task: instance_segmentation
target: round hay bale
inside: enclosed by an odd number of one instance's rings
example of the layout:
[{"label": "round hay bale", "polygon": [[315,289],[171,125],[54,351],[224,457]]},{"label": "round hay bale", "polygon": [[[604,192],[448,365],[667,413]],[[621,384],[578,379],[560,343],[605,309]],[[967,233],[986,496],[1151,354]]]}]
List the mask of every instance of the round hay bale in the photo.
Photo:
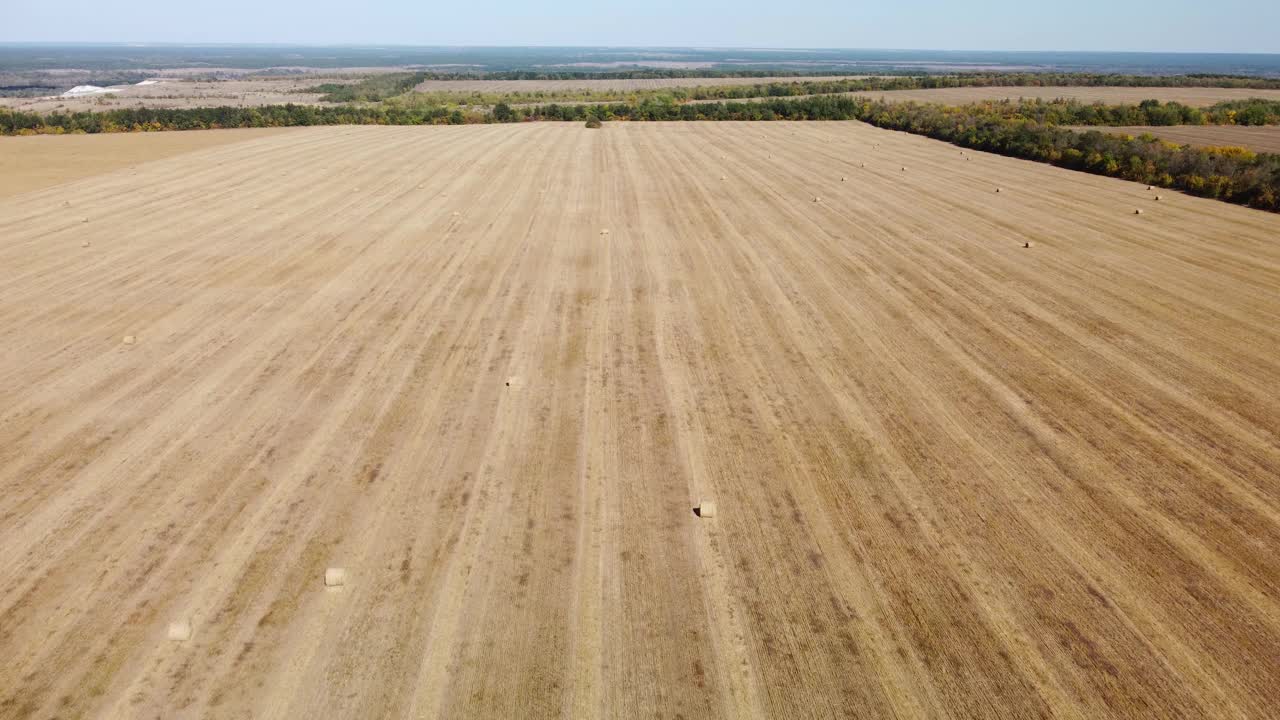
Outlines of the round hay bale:
[{"label": "round hay bale", "polygon": [[81,248],[86,248],[90,247],[91,243],[90,241],[86,240],[81,243]]},{"label": "round hay bale", "polygon": [[192,629],[189,621],[185,620],[177,620],[169,623],[166,634],[169,641],[182,642],[189,640],[192,634]]},{"label": "round hay bale", "polygon": [[1032,246],[1030,242],[1028,241],[1029,242],[1024,242],[1024,248],[1031,248]]},{"label": "round hay bale", "polygon": [[815,196],[812,201],[812,202],[817,203],[821,202],[821,198],[817,196]]},{"label": "round hay bale", "polygon": [[705,519],[710,518],[714,518],[716,515],[716,506],[714,501],[706,500],[705,499],[700,501],[695,511],[698,517]]},{"label": "round hay bale", "polygon": [[344,568],[332,567],[326,569],[324,576],[324,583],[326,587],[332,588],[343,587],[346,583],[346,573]]},{"label": "round hay bale", "polygon": [[136,336],[132,335],[125,335],[122,339],[123,344],[128,345],[134,345],[136,342]]},{"label": "round hay bale", "polygon": [[1140,209],[1135,209],[1134,212],[1135,215],[1139,215],[1143,214],[1143,210],[1139,208]]},{"label": "round hay bale", "polygon": [[727,176],[722,175],[721,177],[720,175],[720,180],[725,181],[723,180],[727,180]]},{"label": "round hay bale", "polygon": [[901,171],[905,172],[907,169],[904,165],[901,169]]},{"label": "round hay bale", "polygon": [[1147,191],[1151,191],[1153,190],[1153,186],[1148,185],[1146,188]]},{"label": "round hay bale", "polygon": [[600,234],[600,235],[604,236],[605,235],[609,235],[610,233],[609,229],[605,228],[607,229],[601,229]]},{"label": "round hay bale", "polygon": [[1162,198],[1162,196],[1160,195],[1156,195],[1154,198],[1155,201],[1160,201]]},{"label": "round hay bale", "polygon": [[998,187],[996,187],[995,190],[996,193],[1000,193],[1002,192],[1002,188]]},{"label": "round hay bale", "polygon": [[845,176],[841,176],[840,181],[842,182],[846,182],[847,178]]}]

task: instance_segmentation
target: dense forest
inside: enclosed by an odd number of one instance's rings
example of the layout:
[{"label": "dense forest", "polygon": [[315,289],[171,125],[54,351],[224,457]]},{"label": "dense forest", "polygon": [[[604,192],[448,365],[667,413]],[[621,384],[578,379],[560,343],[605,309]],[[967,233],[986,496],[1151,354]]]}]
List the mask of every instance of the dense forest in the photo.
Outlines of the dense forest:
[{"label": "dense forest", "polygon": [[1135,137],[1067,130],[1058,125],[1118,124],[1131,125],[1167,124],[1173,118],[1226,122],[1261,119],[1280,123],[1280,103],[1269,101],[1227,102],[1203,110],[1154,100],[1135,105],[1086,105],[1075,102],[990,102],[956,106],[883,101],[845,96],[819,96],[797,99],[697,104],[650,101],[599,105],[546,105],[529,108],[496,107],[493,112],[467,112],[444,107],[362,106],[272,106],[256,108],[136,109],[41,115],[0,110],[0,134],[145,131],[213,128],[353,124],[450,124],[552,120],[581,121],[586,119],[643,121],[656,120],[861,120],[880,127],[923,135],[967,147],[1185,191],[1273,211],[1280,211],[1280,155],[1257,154],[1241,148],[1195,148],[1168,143],[1149,136]]}]

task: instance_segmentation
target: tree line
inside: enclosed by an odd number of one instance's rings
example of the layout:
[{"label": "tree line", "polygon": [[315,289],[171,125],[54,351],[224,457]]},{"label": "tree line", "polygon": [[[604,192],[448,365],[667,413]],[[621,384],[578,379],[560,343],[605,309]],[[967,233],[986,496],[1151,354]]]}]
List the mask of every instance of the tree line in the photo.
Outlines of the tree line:
[{"label": "tree line", "polygon": [[852,73],[866,74],[858,70],[819,70],[807,71],[785,70],[747,70],[713,69],[648,68],[644,69],[607,71],[516,71],[432,72],[426,73],[426,79],[439,80],[572,80],[598,79],[602,80],[653,79],[722,78],[787,77],[848,75]]}]

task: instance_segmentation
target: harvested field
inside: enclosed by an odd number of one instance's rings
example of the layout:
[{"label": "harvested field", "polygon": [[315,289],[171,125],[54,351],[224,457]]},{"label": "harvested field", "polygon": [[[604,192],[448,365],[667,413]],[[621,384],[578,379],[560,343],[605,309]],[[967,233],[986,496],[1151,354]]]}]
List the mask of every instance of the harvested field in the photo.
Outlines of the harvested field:
[{"label": "harvested field", "polygon": [[[1100,102],[1108,104],[1137,103],[1147,99],[1155,99],[1165,102],[1175,101],[1192,106],[1209,106],[1223,101],[1259,98],[1280,100],[1280,90],[1267,89],[1214,88],[1065,87],[969,87],[886,91],[862,91],[838,94],[891,101],[911,101],[957,105],[990,100],[1046,99],[1072,99],[1087,103]],[[736,100],[742,102],[772,100],[777,98],[752,98]],[[692,100],[697,103],[730,102],[726,100]],[[801,94],[790,99],[795,99],[814,96]]]},{"label": "harvested field", "polygon": [[1234,146],[1245,147],[1256,152],[1267,153],[1280,153],[1280,126],[1166,126],[1086,127],[1082,126],[1069,128],[1081,132],[1092,130],[1137,136],[1148,133],[1167,141],[1198,146]]},{"label": "harvested field", "polygon": [[121,169],[132,171],[144,163],[196,150],[277,134],[285,130],[274,128],[253,128],[194,132],[124,133],[85,135],[16,137],[0,137],[0,198],[31,191]]},{"label": "harvested field", "polygon": [[7,717],[783,717],[1264,717],[1273,713],[1280,659],[1280,216],[1171,193],[1159,204],[1135,184],[975,152],[851,122],[469,126],[308,128],[190,153],[0,201],[0,648],[0,715]]},{"label": "harvested field", "polygon": [[713,77],[626,79],[523,80],[426,80],[414,88],[417,92],[509,93],[556,92],[578,90],[607,91],[614,90],[651,90],[680,87],[739,86],[772,83],[791,83],[811,81],[829,81],[864,78],[865,74],[842,76],[749,77]]}]

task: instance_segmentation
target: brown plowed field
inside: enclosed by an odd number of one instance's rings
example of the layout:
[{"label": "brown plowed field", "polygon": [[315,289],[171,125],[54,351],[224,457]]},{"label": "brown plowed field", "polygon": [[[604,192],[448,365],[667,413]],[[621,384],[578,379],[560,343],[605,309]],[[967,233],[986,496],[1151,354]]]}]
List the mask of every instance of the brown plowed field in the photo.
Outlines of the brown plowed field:
[{"label": "brown plowed field", "polygon": [[898,101],[907,100],[955,105],[988,100],[1013,99],[1072,99],[1087,103],[1099,102],[1107,104],[1136,103],[1152,98],[1164,102],[1175,101],[1190,106],[1209,106],[1223,101],[1256,98],[1280,100],[1280,90],[1269,89],[1217,88],[1119,87],[968,87],[892,91],[860,92],[851,94]]},{"label": "brown plowed field", "polygon": [[1069,128],[1081,132],[1092,130],[1137,136],[1148,133],[1170,142],[1200,146],[1234,146],[1245,147],[1256,152],[1271,153],[1280,153],[1280,126],[1260,126],[1256,127],[1236,126],[1214,126],[1137,126],[1115,127],[1082,126]]},{"label": "brown plowed field", "polygon": [[[311,128],[225,145],[0,200],[0,717],[509,718],[1264,717],[1274,714],[1280,662],[1280,216],[1173,194],[1158,203],[1138,185],[984,154],[853,123],[652,124]],[[187,641],[166,640],[167,623],[185,618],[193,630]],[[346,568],[345,587],[325,590],[325,567]],[[714,519],[690,511],[700,497],[717,501]]]}]

